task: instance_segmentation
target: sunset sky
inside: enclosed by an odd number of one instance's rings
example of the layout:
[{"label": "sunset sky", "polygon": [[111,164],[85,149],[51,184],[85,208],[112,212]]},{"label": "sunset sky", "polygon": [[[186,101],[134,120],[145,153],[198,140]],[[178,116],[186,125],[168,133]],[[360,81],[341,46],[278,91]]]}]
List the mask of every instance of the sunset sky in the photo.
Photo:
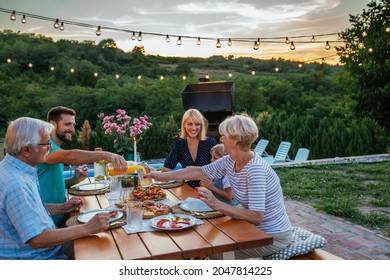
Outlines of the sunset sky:
[{"label": "sunset sky", "polygon": [[[316,36],[316,43],[309,43],[312,35],[317,35],[341,32],[350,26],[349,15],[361,14],[370,0],[274,0],[270,1],[256,0],[217,0],[213,1],[149,0],[138,1],[120,0],[103,1],[89,0],[78,1],[72,0],[36,0],[1,0],[0,8],[51,18],[57,18],[61,21],[68,21],[102,26],[102,33],[99,37],[95,35],[96,28],[65,25],[65,31],[55,30],[52,22],[27,17],[27,24],[21,24],[21,15],[17,15],[16,21],[11,21],[8,13],[0,12],[0,30],[9,29],[23,32],[41,34],[54,39],[85,40],[94,40],[97,44],[101,39],[111,38],[115,40],[119,48],[129,52],[135,46],[144,46],[147,54],[166,56],[203,57],[218,55],[248,56],[262,59],[279,58],[308,61],[325,57],[327,63],[337,63],[338,59],[333,46],[342,45],[342,41],[337,41],[337,35],[327,36]],[[260,38],[261,44],[259,50],[253,50],[253,42],[238,42],[233,38]],[[182,45],[176,45],[177,36],[189,36],[205,38],[211,38],[211,40],[202,39],[201,45],[196,45],[196,39],[182,39]],[[131,33],[125,31],[139,31],[146,33],[154,33],[162,36],[144,34],[141,42],[131,39]],[[216,38],[232,38],[232,46],[227,46],[226,41],[221,42],[221,48],[216,48]],[[285,41],[285,36],[295,42],[296,49],[292,51]],[[326,50],[323,41],[331,41],[331,50]],[[170,43],[165,42],[166,34],[170,35]],[[125,30],[105,30],[104,27]]]}]

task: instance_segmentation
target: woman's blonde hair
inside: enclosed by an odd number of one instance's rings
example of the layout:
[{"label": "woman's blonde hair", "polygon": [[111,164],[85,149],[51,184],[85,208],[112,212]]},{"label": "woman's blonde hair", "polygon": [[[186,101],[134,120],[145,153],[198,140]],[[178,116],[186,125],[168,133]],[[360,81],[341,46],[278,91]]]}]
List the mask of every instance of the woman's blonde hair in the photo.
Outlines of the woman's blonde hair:
[{"label": "woman's blonde hair", "polygon": [[220,158],[228,154],[224,151],[224,144],[220,143],[221,144],[217,144],[211,148],[210,152],[215,152],[218,157]]},{"label": "woman's blonde hair", "polygon": [[250,150],[252,144],[258,137],[258,128],[256,124],[248,115],[244,114],[240,115],[229,117],[222,122],[219,127],[219,133],[231,139],[236,140],[239,147],[243,150]]},{"label": "woman's blonde hair", "polygon": [[189,117],[191,117],[198,123],[200,123],[201,127],[200,131],[196,137],[200,140],[205,140],[206,138],[207,125],[207,121],[204,117],[201,112],[196,109],[188,109],[184,114],[182,118],[181,129],[181,138],[185,138],[189,136],[188,135],[186,131],[184,126],[187,121]]}]

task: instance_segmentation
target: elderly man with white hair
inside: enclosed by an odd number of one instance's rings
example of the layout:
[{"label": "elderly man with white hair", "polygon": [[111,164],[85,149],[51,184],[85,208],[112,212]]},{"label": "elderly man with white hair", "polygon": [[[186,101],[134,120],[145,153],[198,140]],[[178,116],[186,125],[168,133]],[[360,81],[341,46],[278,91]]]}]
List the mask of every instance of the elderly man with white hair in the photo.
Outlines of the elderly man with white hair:
[{"label": "elderly man with white hair", "polygon": [[56,228],[51,216],[62,213],[68,213],[72,211],[78,211],[83,205],[83,200],[79,198],[73,198],[61,204],[43,204],[39,192],[39,186],[36,165],[43,162],[51,148],[50,133],[53,129],[53,125],[37,119],[23,117],[17,119],[9,124],[5,138],[6,156],[0,163],[0,259],[65,259],[72,258],[73,251],[72,240],[109,229],[109,219],[115,213],[99,213],[86,224],[60,229]]}]

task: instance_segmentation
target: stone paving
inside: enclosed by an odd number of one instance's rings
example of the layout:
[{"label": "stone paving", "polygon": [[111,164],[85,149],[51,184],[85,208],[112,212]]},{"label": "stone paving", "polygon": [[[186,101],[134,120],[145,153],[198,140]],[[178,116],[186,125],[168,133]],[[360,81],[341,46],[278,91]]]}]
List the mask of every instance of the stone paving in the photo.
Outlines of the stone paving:
[{"label": "stone paving", "polygon": [[325,237],[328,242],[322,249],[347,260],[390,260],[390,238],[387,238],[373,231],[340,218],[316,210],[312,207],[303,203],[287,199],[285,201],[287,210],[292,226],[300,227]]}]

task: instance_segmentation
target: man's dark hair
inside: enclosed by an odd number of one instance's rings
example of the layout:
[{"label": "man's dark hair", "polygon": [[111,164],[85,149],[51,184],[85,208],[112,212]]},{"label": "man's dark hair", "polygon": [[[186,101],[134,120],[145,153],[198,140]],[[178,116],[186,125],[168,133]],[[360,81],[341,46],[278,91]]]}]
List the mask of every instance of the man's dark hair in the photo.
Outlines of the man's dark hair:
[{"label": "man's dark hair", "polygon": [[58,106],[51,109],[50,110],[47,115],[47,120],[48,122],[53,121],[57,123],[61,120],[61,115],[63,114],[67,115],[76,116],[76,112],[74,110],[67,107],[62,106]]}]

